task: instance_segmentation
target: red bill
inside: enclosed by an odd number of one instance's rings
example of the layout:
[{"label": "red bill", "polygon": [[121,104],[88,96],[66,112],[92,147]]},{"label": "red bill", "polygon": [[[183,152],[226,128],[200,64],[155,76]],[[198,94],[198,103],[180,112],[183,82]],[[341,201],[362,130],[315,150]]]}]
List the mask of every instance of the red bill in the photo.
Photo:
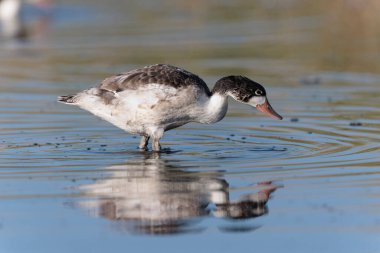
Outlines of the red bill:
[{"label": "red bill", "polygon": [[269,103],[267,99],[266,99],[264,103],[260,105],[257,105],[256,108],[260,111],[269,116],[272,118],[276,119],[281,120],[284,118],[278,114],[272,107]]}]

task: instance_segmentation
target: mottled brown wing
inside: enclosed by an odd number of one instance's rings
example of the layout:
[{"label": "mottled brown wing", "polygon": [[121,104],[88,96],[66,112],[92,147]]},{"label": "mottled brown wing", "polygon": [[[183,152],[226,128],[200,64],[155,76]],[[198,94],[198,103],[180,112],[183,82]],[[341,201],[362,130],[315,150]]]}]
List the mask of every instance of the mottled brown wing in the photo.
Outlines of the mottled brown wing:
[{"label": "mottled brown wing", "polygon": [[98,88],[114,92],[119,92],[130,89],[135,90],[152,83],[166,85],[176,88],[191,86],[196,86],[204,91],[207,95],[211,95],[211,93],[205,82],[197,76],[185,70],[169,65],[161,64],[157,64],[134,70],[107,78],[98,86]]}]

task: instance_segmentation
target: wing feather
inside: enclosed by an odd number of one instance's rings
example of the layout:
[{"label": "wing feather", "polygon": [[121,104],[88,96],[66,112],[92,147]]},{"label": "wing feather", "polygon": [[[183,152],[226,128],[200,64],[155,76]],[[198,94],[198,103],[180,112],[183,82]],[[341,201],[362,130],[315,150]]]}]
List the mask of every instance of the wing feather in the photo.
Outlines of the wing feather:
[{"label": "wing feather", "polygon": [[205,82],[197,76],[183,69],[164,64],[157,64],[155,65],[151,65],[138,69],[112,76],[102,81],[98,88],[116,93],[128,90],[136,90],[142,88],[147,87],[151,84],[157,84],[166,85],[170,87],[177,88],[193,86],[201,90],[210,97],[211,93]]}]

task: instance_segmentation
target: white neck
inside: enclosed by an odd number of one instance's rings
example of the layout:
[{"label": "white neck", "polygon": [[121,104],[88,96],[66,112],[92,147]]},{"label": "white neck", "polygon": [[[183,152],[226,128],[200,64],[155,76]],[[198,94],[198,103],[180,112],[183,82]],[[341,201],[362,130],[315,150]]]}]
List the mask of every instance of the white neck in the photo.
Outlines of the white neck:
[{"label": "white neck", "polygon": [[205,104],[204,106],[204,110],[203,114],[199,120],[200,123],[211,124],[211,123],[215,123],[223,119],[226,114],[228,107],[227,96],[219,94],[220,93],[214,93],[208,100]]}]

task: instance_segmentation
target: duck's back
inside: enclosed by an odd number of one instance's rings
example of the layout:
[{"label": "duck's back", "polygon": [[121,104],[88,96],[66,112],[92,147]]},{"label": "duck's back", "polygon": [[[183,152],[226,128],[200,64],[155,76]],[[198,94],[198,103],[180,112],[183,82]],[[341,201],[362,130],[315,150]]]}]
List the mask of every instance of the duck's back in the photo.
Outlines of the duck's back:
[{"label": "duck's back", "polygon": [[204,81],[196,75],[185,70],[171,65],[161,64],[157,64],[155,65],[151,65],[138,69],[116,75],[105,79],[98,87],[98,88],[114,92],[121,92],[127,90],[150,89],[159,83],[160,88],[167,86],[169,88],[180,89],[192,87],[209,96],[212,94]]}]

